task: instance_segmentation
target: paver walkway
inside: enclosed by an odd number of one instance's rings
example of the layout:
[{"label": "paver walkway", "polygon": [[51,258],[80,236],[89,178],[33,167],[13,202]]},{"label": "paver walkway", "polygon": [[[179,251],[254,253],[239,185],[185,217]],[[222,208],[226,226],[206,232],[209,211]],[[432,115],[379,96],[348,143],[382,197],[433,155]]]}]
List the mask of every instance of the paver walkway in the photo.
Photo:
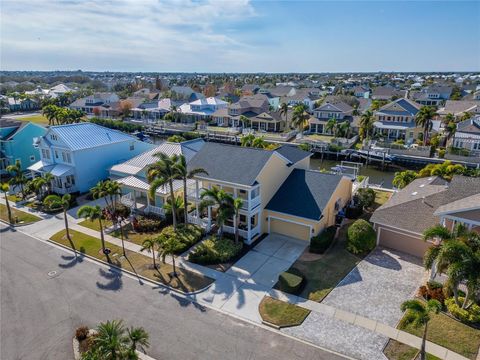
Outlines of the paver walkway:
[{"label": "paver walkway", "polygon": [[[208,276],[216,280],[209,288],[201,293],[185,296],[194,301],[260,324],[261,319],[258,313],[258,306],[262,298],[266,295],[304,307],[313,311],[304,322],[304,330],[298,331],[303,326],[281,329],[282,332],[360,359],[386,359],[378,353],[378,346],[390,338],[416,348],[421,347],[421,338],[396,329],[394,327],[349,311],[338,309],[325,303],[319,303],[271,289],[273,272],[266,262],[271,261],[276,267],[275,260],[281,260],[277,269],[283,269],[287,262],[292,263],[301,253],[306,245],[301,249],[297,240],[280,236],[281,247],[274,243],[275,237],[263,244],[268,238],[264,239],[255,249],[249,252],[254,254],[249,260],[237,263],[225,273],[187,262],[183,256],[178,258],[179,266]],[[48,239],[63,228],[63,217],[59,216],[42,216],[45,220],[20,228],[25,232],[43,239]],[[426,351],[444,360],[466,360],[468,359],[445,348],[427,341]],[[81,220],[69,216],[71,228],[99,238],[99,232],[76,224]],[[365,351],[360,352],[355,339],[368,339],[370,345],[365,345]],[[105,240],[121,247],[121,240],[106,234]],[[139,252],[140,246],[126,241],[125,245],[129,250]],[[36,212],[20,206],[19,210],[31,212],[38,216]],[[331,330],[324,332],[318,324]],[[292,251],[300,251],[295,257],[291,255]],[[343,300],[339,301],[334,305],[341,306]],[[340,337],[347,341],[338,343]]]}]

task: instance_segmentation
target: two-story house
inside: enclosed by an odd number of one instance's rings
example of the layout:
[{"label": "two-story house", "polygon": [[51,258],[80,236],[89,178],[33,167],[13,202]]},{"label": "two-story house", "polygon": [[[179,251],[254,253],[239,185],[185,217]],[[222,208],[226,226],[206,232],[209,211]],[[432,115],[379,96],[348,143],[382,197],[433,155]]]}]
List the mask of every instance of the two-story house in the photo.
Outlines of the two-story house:
[{"label": "two-story house", "polygon": [[411,99],[418,103],[422,105],[429,106],[438,106],[440,105],[450,98],[453,89],[449,86],[439,85],[432,85],[418,92],[411,92]]},{"label": "two-story house", "polygon": [[402,90],[399,90],[392,86],[387,85],[385,86],[381,86],[374,88],[372,92],[371,97],[373,100],[390,100],[393,98],[401,98],[405,97],[406,91]]},{"label": "two-story house", "polygon": [[54,177],[52,191],[62,194],[78,192],[83,193],[88,191],[100,181],[108,178],[108,171],[113,165],[131,158],[150,149],[154,146],[140,141],[133,137],[122,132],[110,129],[91,123],[74,124],[54,126],[49,127],[45,134],[36,139],[35,143],[40,153],[40,160],[32,165],[28,169],[37,174],[51,173]]},{"label": "two-story house", "polygon": [[[188,188],[188,199],[195,204],[195,211],[190,214],[190,220],[209,229],[217,215],[214,205],[201,212],[199,207],[202,191],[214,187],[222,189],[236,198],[240,198],[244,201],[240,213],[239,233],[246,243],[251,243],[263,233],[278,233],[300,239],[307,240],[316,235],[325,227],[334,224],[336,215],[351,199],[352,181],[346,177],[309,170],[311,153],[303,151],[293,146],[283,146],[275,150],[268,150],[235,146],[215,143],[206,143],[190,161],[188,165],[189,169],[204,168],[209,173],[195,176],[194,181]],[[229,219],[224,226],[225,231],[234,233],[235,227],[233,219]]]},{"label": "two-story house", "polygon": [[16,120],[3,118],[5,119],[0,119],[0,173],[2,174],[6,172],[6,166],[15,164],[18,161],[21,165],[22,170],[26,170],[27,167],[40,160],[39,150],[33,146],[33,139],[41,136],[45,134],[47,130],[43,127],[41,125],[29,122],[24,122]]},{"label": "two-story house", "polygon": [[467,120],[461,122],[457,124],[457,129],[451,141],[451,145],[457,148],[461,148],[467,150],[474,155],[480,156],[480,114]]},{"label": "two-story house", "polygon": [[95,93],[95,94],[82,98],[77,99],[73,103],[69,105],[69,108],[82,111],[88,115],[93,115],[101,117],[115,117],[119,115],[121,111],[120,106],[120,100],[117,94],[113,93]]},{"label": "two-story house", "polygon": [[[163,186],[156,191],[155,199],[151,199],[148,195],[150,185],[147,180],[147,170],[149,165],[153,164],[160,159],[154,155],[161,153],[171,156],[175,154],[185,156],[187,164],[196,153],[202,148],[205,143],[202,139],[195,139],[179,143],[165,142],[157,146],[150,150],[121,163],[115,165],[110,168],[110,178],[117,181],[121,186],[122,195],[121,202],[132,209],[146,213],[153,213],[159,215],[164,215],[163,205],[166,203],[170,196],[170,190],[168,186]],[[173,185],[176,196],[183,192],[183,182],[180,180],[174,180]],[[188,180],[188,185],[194,185],[194,180]]]},{"label": "two-story house", "polygon": [[358,98],[369,98],[371,90],[366,86],[357,86],[352,89],[354,96]]},{"label": "two-story house", "polygon": [[418,137],[418,133],[423,130],[415,124],[415,117],[420,109],[420,105],[411,100],[403,98],[401,98],[385,105],[375,112],[375,120],[374,125],[375,133],[385,137],[388,141],[394,141],[402,138],[407,143],[411,143]]},{"label": "two-story house", "polygon": [[133,118],[137,120],[156,121],[161,119],[167,114],[175,107],[180,106],[183,102],[177,102],[167,98],[164,99],[144,102],[140,104],[136,107],[131,109],[131,113]]},{"label": "two-story house", "polygon": [[353,107],[352,107],[344,102],[337,102],[335,103],[325,103],[318,107],[313,110],[314,116],[309,119],[309,124],[310,132],[314,133],[323,134],[327,134],[331,135],[331,130],[326,130],[325,126],[329,120],[333,119],[340,123],[346,121],[352,121]]},{"label": "two-story house", "polygon": [[474,115],[480,114],[480,101],[476,100],[447,100],[444,107],[440,108],[437,112],[442,118],[446,117],[448,114],[452,114],[456,119],[460,119],[464,115],[468,113]]},{"label": "two-story house", "polygon": [[219,126],[240,126],[241,124],[240,116],[244,116],[248,118],[251,118],[265,112],[268,112],[270,107],[268,97],[262,94],[256,94],[258,95],[246,96],[242,96],[238,102],[229,105],[225,108],[219,109],[212,114],[212,120]]},{"label": "two-story house", "polygon": [[227,102],[215,97],[208,97],[210,98],[199,99],[192,102],[183,104],[179,107],[179,111],[182,116],[182,121],[187,122],[194,122],[202,120],[210,119],[212,115],[218,110],[227,108],[228,104]]}]

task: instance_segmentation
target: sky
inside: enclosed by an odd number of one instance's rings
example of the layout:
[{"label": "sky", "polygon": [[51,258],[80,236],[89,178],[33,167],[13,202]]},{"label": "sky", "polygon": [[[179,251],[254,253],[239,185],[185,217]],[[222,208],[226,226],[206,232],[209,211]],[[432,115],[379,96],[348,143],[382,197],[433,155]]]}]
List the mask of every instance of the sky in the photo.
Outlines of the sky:
[{"label": "sky", "polygon": [[0,70],[60,70],[162,72],[359,72],[382,71],[480,71],[480,1],[393,1],[319,1],[179,0],[2,0],[0,4]]}]

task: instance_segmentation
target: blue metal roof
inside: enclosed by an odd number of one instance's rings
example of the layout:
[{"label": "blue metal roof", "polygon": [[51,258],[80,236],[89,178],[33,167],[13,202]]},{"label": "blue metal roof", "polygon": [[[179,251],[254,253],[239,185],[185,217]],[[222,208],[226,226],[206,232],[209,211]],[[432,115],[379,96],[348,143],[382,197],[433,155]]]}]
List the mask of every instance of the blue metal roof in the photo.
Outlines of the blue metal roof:
[{"label": "blue metal roof", "polygon": [[420,110],[416,107],[410,102],[406,99],[402,98],[396,101],[398,105],[399,105],[405,109],[407,111],[413,115],[417,115],[415,114]]},{"label": "blue metal roof", "polygon": [[78,150],[118,143],[128,141],[137,141],[135,138],[122,132],[91,123],[68,124],[68,125],[50,126],[50,130],[57,134],[60,140],[64,142],[71,150]]}]

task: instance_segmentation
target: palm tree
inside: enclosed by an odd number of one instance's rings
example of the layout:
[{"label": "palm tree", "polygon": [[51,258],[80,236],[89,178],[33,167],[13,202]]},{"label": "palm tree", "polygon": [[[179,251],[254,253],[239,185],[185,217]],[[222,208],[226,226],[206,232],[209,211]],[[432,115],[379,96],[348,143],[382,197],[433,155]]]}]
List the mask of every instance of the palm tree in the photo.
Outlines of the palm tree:
[{"label": "palm tree", "polygon": [[102,210],[99,205],[94,206],[84,205],[77,211],[77,216],[92,221],[98,220],[99,224],[99,229],[101,237],[102,252],[106,255],[108,255],[108,252],[105,247],[105,242],[103,228],[103,220],[104,218]]},{"label": "palm tree", "polygon": [[111,321],[108,321],[99,325],[97,329],[98,333],[94,338],[94,343],[99,353],[101,359],[110,360],[120,360],[124,351],[126,350],[129,342],[128,336],[125,336],[125,329],[121,320],[115,320]]},{"label": "palm tree", "polygon": [[430,319],[430,314],[433,313],[437,314],[441,309],[441,305],[439,301],[434,299],[430,299],[425,305],[419,300],[410,300],[406,301],[401,304],[401,311],[408,311],[406,321],[416,327],[424,326],[424,329],[422,339],[422,343],[420,352],[421,360],[426,360],[426,353],[425,349],[427,332],[428,327],[428,323]]},{"label": "palm tree", "polygon": [[432,120],[437,114],[434,107],[429,106],[422,106],[416,116],[415,121],[417,125],[422,127],[423,129],[424,134],[423,139],[423,144],[426,145],[428,137],[428,134],[432,127]]},{"label": "palm tree", "polygon": [[149,253],[152,253],[152,257],[154,269],[157,269],[157,266],[155,258],[155,247],[157,243],[156,240],[152,239],[145,239],[142,244],[142,248],[140,250],[141,252],[146,251]]},{"label": "palm tree", "polygon": [[374,125],[374,116],[372,111],[371,110],[367,110],[364,114],[361,115],[360,120],[360,136],[362,140],[370,138]]},{"label": "palm tree", "polygon": [[260,136],[262,137],[256,137],[252,142],[252,143],[251,147],[258,148],[262,149],[267,147],[267,144],[265,140],[264,141],[264,136]]},{"label": "palm tree", "polygon": [[309,115],[306,111],[307,107],[303,104],[299,104],[294,106],[294,108],[291,122],[294,127],[298,128],[301,137],[302,135],[303,137],[303,130],[306,124],[309,117]]},{"label": "palm tree", "polygon": [[328,120],[325,126],[325,131],[330,132],[332,133],[334,137],[336,137],[338,129],[338,123],[336,119],[331,119],[329,120]]},{"label": "palm tree", "polygon": [[350,129],[350,122],[347,120],[340,124],[338,128],[340,133],[341,133],[343,137],[348,138],[349,133]]},{"label": "palm tree", "polygon": [[226,220],[231,218],[234,214],[233,205],[233,197],[217,187],[213,186],[212,188],[204,191],[201,195],[200,209],[202,210],[209,206],[217,206],[216,223],[219,228],[219,234],[221,238],[223,235],[223,226]]},{"label": "palm tree", "polygon": [[7,192],[8,192],[10,187],[8,183],[1,183],[1,190],[4,194],[5,197],[7,210],[9,222],[11,224],[13,223],[12,216],[12,214],[8,197]]},{"label": "palm tree", "polygon": [[240,209],[241,209],[243,205],[243,200],[238,197],[234,199],[233,204],[234,214],[235,236],[235,243],[238,244],[239,234],[239,229],[240,213]]},{"label": "palm tree", "polygon": [[178,252],[182,250],[184,245],[180,240],[177,232],[172,232],[174,233],[168,234],[162,233],[156,240],[158,246],[158,250],[157,250],[159,254],[162,258],[162,262],[166,263],[165,262],[166,256],[172,256],[172,265],[173,269],[172,276],[177,277],[175,257]]},{"label": "palm tree", "polygon": [[33,189],[36,195],[38,200],[40,200],[42,193],[43,195],[43,189],[45,185],[46,187],[47,182],[46,182],[45,178],[41,177],[37,177],[37,178],[32,179],[29,183]]},{"label": "palm tree", "polygon": [[166,215],[172,215],[172,214],[174,210],[172,209],[175,209],[177,219],[180,219],[184,211],[184,204],[183,200],[181,196],[176,196],[174,202],[174,206],[172,206],[171,200],[169,197],[166,201],[162,206],[164,210]]},{"label": "palm tree", "polygon": [[49,125],[54,125],[55,114],[57,110],[57,106],[52,104],[51,104],[44,106],[42,109],[42,114],[47,118]]},{"label": "palm tree", "polygon": [[61,197],[57,195],[49,195],[45,198],[43,202],[46,207],[51,209],[55,208],[62,208],[63,212],[65,227],[67,239],[71,242],[72,241],[70,235],[68,223],[67,212],[70,206],[71,196],[70,194],[65,194]]},{"label": "palm tree", "polygon": [[180,177],[183,182],[183,193],[184,215],[184,221],[187,226],[188,222],[188,210],[187,189],[187,183],[188,179],[193,179],[197,175],[203,174],[208,175],[208,173],[204,168],[187,169],[187,164],[185,156],[183,154],[179,156],[178,162],[175,166]]},{"label": "palm tree", "polygon": [[52,182],[53,181],[55,177],[49,172],[43,174],[43,178],[45,179],[45,183],[47,190],[47,192],[48,196],[51,192]]},{"label": "palm tree", "polygon": [[13,174],[11,179],[9,180],[10,185],[16,186],[20,186],[20,188],[22,195],[22,199],[25,199],[26,195],[25,191],[24,186],[28,181],[28,180],[22,170],[20,161],[18,159],[13,165],[9,165],[6,167],[6,171]]},{"label": "palm tree", "polygon": [[455,134],[457,129],[457,124],[454,122],[452,121],[445,125],[445,135],[446,133],[445,139],[445,143],[444,145],[446,146],[448,142]]},{"label": "palm tree", "polygon": [[99,181],[94,187],[90,189],[90,191],[95,199],[104,198],[107,209],[113,217],[115,215],[116,203],[117,196],[121,195],[121,188],[119,182],[108,180],[103,181]]},{"label": "palm tree", "polygon": [[244,136],[242,136],[240,142],[241,140],[241,146],[246,147],[252,147],[253,141],[255,140],[255,136],[253,134],[249,134]]},{"label": "palm tree", "polygon": [[139,327],[135,328],[131,327],[128,331],[128,336],[130,340],[131,344],[130,349],[134,351],[137,349],[137,345],[139,345],[143,348],[148,348],[149,346],[149,335],[145,330],[143,327]]},{"label": "palm tree", "polygon": [[244,115],[240,115],[240,118],[239,119],[242,124],[243,129],[244,128],[248,128],[248,126],[250,123],[250,119]]},{"label": "palm tree", "polygon": [[395,172],[395,175],[393,181],[392,179],[392,183],[396,188],[400,189],[402,189],[405,187],[414,180],[416,179],[417,175],[416,171],[408,170],[407,170],[399,172]]},{"label": "palm tree", "polygon": [[178,169],[176,165],[179,159],[177,154],[175,154],[170,157],[163,153],[158,153],[153,155],[159,158],[157,162],[149,166],[147,172],[147,179],[150,184],[149,195],[151,199],[155,199],[155,194],[157,189],[168,184],[170,189],[170,196],[172,207],[172,220],[175,231],[177,227],[177,222],[175,204],[175,197],[173,185],[173,181],[179,179]]},{"label": "palm tree", "polygon": [[290,125],[288,121],[288,105],[286,103],[282,103],[280,106],[279,113],[285,117],[285,121],[287,129],[291,128],[290,127]]}]

